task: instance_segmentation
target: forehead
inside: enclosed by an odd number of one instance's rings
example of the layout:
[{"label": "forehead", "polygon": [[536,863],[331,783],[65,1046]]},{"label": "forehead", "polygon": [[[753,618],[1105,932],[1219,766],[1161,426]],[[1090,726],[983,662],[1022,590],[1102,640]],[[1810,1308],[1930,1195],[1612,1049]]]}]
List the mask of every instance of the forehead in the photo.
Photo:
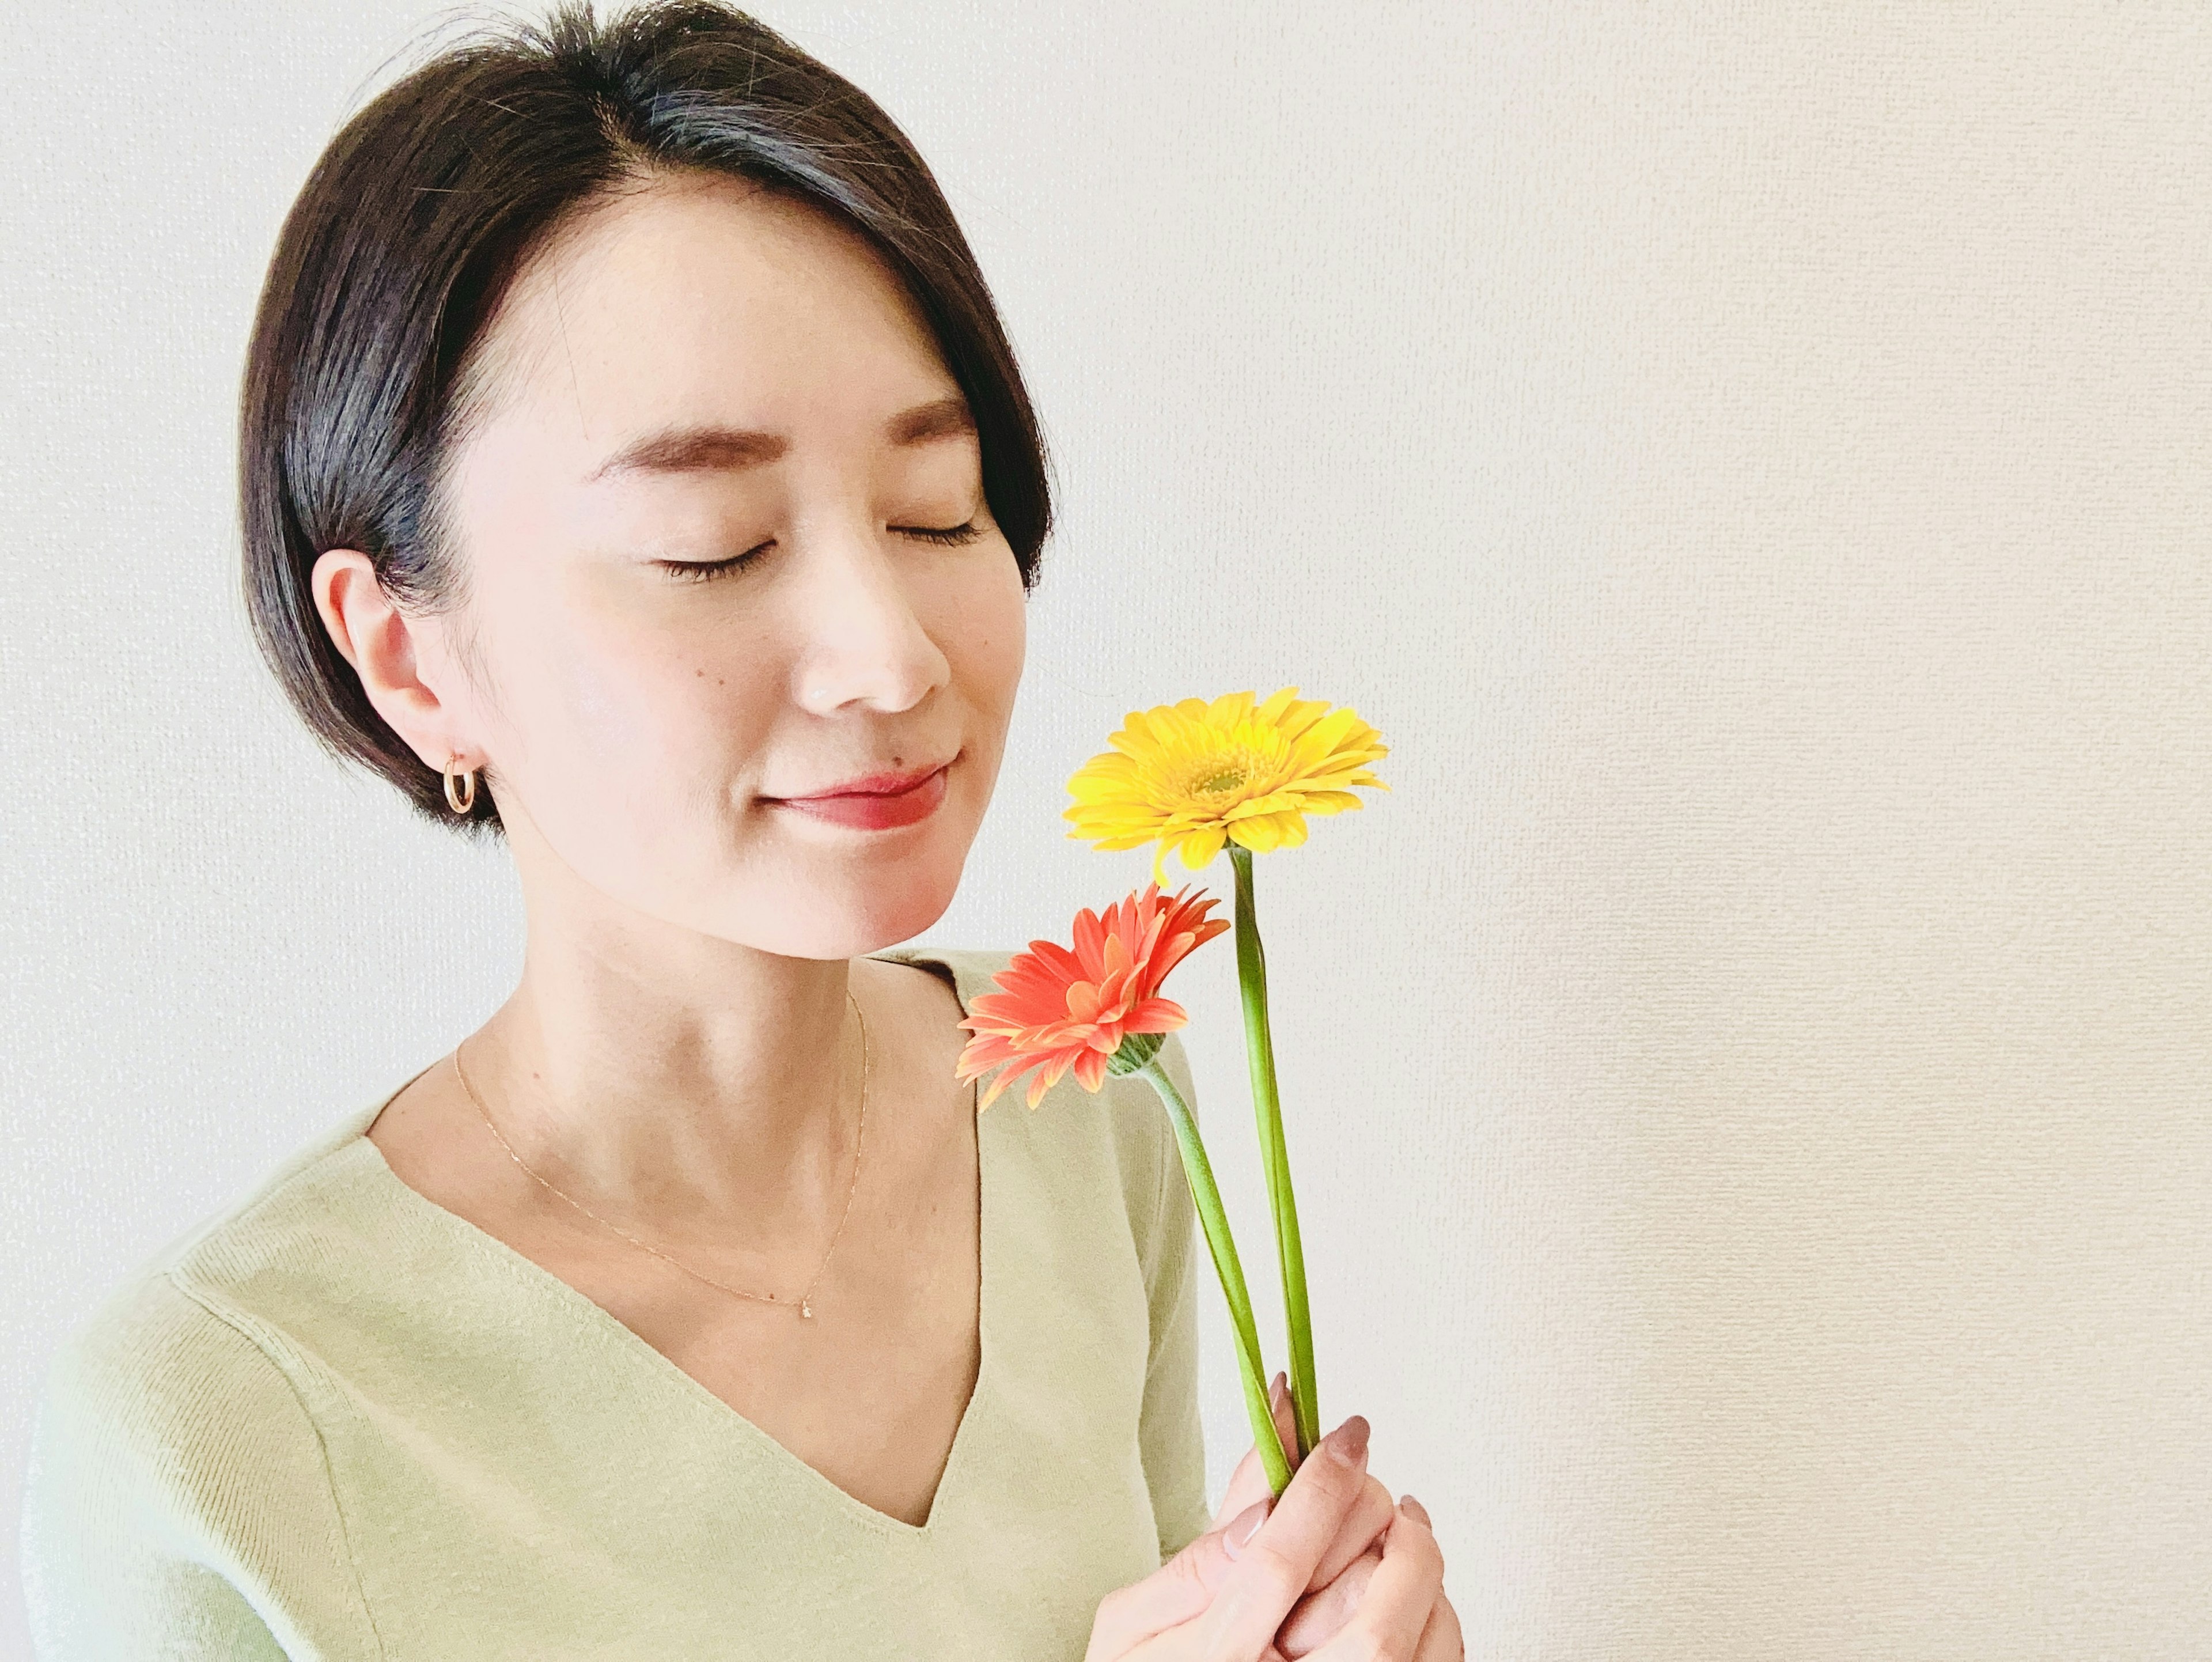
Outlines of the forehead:
[{"label": "forehead", "polygon": [[486,330],[471,378],[483,403],[537,427],[555,426],[586,442],[654,425],[732,421],[880,423],[886,412],[954,386],[927,326],[904,288],[866,239],[821,210],[742,180],[715,175],[659,177],[585,206],[562,225],[518,274]]}]

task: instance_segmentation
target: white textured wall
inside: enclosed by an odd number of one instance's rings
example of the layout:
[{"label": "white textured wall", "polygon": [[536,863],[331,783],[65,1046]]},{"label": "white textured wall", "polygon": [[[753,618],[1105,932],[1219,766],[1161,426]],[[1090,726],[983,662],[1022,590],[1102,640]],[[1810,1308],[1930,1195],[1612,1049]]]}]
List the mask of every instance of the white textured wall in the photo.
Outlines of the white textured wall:
[{"label": "white textured wall", "polygon": [[[1487,1659],[2174,1658],[2212,1655],[2212,24],[2197,6],[968,3],[769,6],[770,20],[877,93],[933,158],[1002,299],[1058,451],[1065,505],[1000,797],[940,942],[1015,946],[1142,880],[1145,861],[1062,841],[1060,782],[1134,704],[1291,680],[1382,727],[1395,790],[1260,867],[1292,1136],[1316,1266],[1325,1411],[1375,1419],[1377,1470],[1436,1512],[1474,1654]],[[52,1345],[116,1278],[339,1112],[388,1090],[485,1014],[518,964],[512,880],[319,759],[252,657],[233,578],[231,402],[252,297],[279,217],[319,146],[434,9],[408,3],[44,4],[15,19],[1,70],[0,1132],[11,1182],[1,1217],[0,1500],[14,1517],[27,1406]],[[1254,1257],[1265,1257],[1228,953],[1186,972],[1201,1097]],[[1208,1331],[1218,1480],[1243,1438],[1223,1325]]]}]

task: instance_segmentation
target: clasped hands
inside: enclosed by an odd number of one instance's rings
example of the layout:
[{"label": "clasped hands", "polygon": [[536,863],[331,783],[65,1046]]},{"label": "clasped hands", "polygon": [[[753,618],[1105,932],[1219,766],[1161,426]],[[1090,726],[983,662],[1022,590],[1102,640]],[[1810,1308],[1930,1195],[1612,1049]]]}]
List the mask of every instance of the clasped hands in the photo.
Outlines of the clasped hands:
[{"label": "clasped hands", "polygon": [[[1239,1463],[1212,1527],[1146,1578],[1108,1595],[1097,1612],[1085,1662],[1367,1662],[1377,1657],[1407,1662],[1462,1662],[1465,1653],[1460,1622],[1442,1587],[1443,1563],[1425,1509],[1409,1495],[1394,1505],[1387,1489],[1367,1472],[1368,1422],[1356,1415],[1321,1440],[1273,1505],[1255,1447]],[[1291,1406],[1279,1374],[1269,1396],[1285,1450],[1296,1449]]]}]

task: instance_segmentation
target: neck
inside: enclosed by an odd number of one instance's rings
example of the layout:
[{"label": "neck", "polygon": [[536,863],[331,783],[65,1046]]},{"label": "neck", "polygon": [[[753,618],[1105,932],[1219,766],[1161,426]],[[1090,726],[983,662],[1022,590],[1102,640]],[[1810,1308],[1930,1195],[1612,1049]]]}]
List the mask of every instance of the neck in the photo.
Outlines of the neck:
[{"label": "neck", "polygon": [[[869,995],[845,959],[801,959],[713,938],[650,919],[581,920],[533,907],[523,974],[513,995],[466,1047],[467,1077],[517,1155],[536,1173],[592,1210],[649,1222],[663,1239],[811,1239],[823,1215],[842,1204],[851,1177],[862,1064],[860,1032],[848,995],[866,1007]],[[869,1046],[880,1063],[880,1027],[870,1021]]]}]

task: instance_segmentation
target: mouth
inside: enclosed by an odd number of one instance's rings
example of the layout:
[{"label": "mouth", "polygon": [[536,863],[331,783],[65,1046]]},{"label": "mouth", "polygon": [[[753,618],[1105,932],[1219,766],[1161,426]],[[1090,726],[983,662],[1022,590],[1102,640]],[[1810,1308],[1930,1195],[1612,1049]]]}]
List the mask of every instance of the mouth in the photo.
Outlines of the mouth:
[{"label": "mouth", "polygon": [[831,790],[799,797],[762,799],[770,806],[803,813],[810,818],[860,830],[884,830],[915,825],[932,816],[947,794],[947,774],[954,758],[931,769],[894,774],[878,774],[848,781]]}]

